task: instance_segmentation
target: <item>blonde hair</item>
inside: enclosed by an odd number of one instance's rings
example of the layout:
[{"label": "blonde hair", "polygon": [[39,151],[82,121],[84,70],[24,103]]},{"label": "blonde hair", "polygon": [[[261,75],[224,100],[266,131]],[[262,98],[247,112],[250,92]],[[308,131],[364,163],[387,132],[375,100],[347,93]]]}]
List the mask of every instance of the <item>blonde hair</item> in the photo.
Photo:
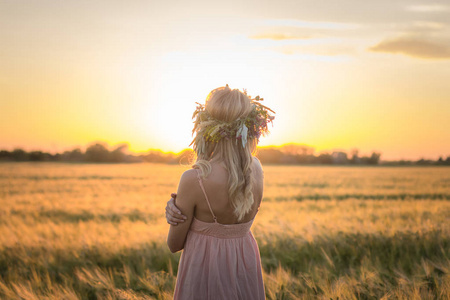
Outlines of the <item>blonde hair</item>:
[{"label": "blonde hair", "polygon": [[[211,142],[205,141],[205,151],[197,153],[197,160],[192,167],[201,170],[202,177],[206,177],[210,174],[211,170],[210,160],[214,157],[222,161],[224,166],[229,173],[228,182],[228,195],[238,220],[241,221],[246,214],[250,211],[254,202],[252,188],[253,184],[252,179],[252,170],[253,154],[255,153],[257,142],[257,138],[249,138],[244,148],[240,142],[237,143],[235,138],[226,139],[224,138],[216,142]],[[232,122],[240,118],[248,115],[252,110],[252,104],[249,97],[245,94],[237,89],[231,90],[228,86],[217,88],[210,92],[206,99],[205,108],[213,118],[226,122]]]}]

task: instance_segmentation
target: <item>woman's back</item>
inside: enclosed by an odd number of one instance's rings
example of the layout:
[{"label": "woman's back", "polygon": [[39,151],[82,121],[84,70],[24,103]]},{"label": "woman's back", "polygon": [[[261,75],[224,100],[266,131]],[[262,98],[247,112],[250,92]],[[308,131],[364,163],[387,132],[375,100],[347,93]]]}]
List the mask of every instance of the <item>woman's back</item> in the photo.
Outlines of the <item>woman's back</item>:
[{"label": "woman's back", "polygon": [[[206,222],[214,222],[212,214],[208,204],[209,203],[214,214],[217,218],[217,222],[221,224],[231,224],[244,223],[248,222],[254,218],[257,212],[262,199],[263,191],[263,173],[262,168],[258,160],[254,157],[252,164],[252,171],[251,175],[253,182],[252,190],[254,202],[251,209],[244,217],[241,221],[237,221],[237,217],[234,213],[234,209],[228,196],[228,172],[220,162],[211,163],[211,173],[205,178],[201,178],[201,182],[197,186],[192,188],[197,189],[196,194],[199,195],[194,214],[194,217],[198,220]],[[202,184],[206,192],[204,193],[201,189]],[[205,198],[205,193],[208,198],[207,202]]]}]

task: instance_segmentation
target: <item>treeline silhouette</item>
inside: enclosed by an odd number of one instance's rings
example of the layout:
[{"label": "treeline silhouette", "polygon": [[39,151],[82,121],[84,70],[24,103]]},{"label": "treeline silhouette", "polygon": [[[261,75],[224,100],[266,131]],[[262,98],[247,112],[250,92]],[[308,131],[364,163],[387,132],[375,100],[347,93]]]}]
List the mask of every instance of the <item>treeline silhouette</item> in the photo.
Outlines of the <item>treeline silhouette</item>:
[{"label": "treeline silhouette", "polygon": [[144,154],[127,154],[129,146],[127,143],[120,144],[113,149],[109,150],[110,147],[105,143],[96,142],[88,145],[85,151],[83,151],[77,147],[72,150],[54,154],[41,151],[32,151],[28,152],[20,148],[17,148],[12,151],[0,150],[0,161],[29,161],[70,162],[101,163],[135,163],[146,162],[169,163],[179,163],[183,158],[187,158],[191,154],[192,150],[189,149],[177,154],[172,152],[166,153],[159,150],[149,150]]},{"label": "treeline silhouette", "polygon": [[[182,163],[186,164],[193,160],[194,154],[191,149],[186,149],[179,153],[167,152],[152,149],[142,154],[129,154],[127,150],[129,146],[127,143],[122,143],[110,150],[106,143],[95,142],[91,144],[83,151],[79,148],[54,154],[40,151],[32,151],[28,152],[22,149],[17,148],[12,151],[0,150],[0,161],[39,161],[101,163],[135,163],[146,162],[176,164]],[[281,146],[259,147],[256,156],[260,159],[262,163],[271,164],[296,165],[311,165],[315,164],[326,165],[376,165],[380,164],[381,153],[374,152],[367,156],[359,156],[359,149],[353,149],[350,154],[341,151],[323,152],[317,155],[314,154],[314,148],[306,145],[296,144],[288,144]],[[389,161],[382,162],[383,165],[450,165],[450,155],[444,160],[441,156],[437,161],[421,159],[414,161],[409,160]]]}]

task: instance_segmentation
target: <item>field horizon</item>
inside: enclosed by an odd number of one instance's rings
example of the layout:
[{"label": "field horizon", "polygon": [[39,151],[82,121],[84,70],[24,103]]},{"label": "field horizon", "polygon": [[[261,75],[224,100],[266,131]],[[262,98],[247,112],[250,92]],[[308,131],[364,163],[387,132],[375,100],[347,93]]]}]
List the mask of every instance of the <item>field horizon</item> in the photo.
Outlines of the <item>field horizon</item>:
[{"label": "field horizon", "polygon": [[[159,149],[150,149],[146,152],[139,154],[134,153],[127,150],[129,144],[121,144],[114,148],[104,144],[97,143],[89,145],[84,152],[79,148],[75,148],[69,151],[53,154],[36,150],[28,152],[20,148],[16,148],[12,151],[0,150],[0,162],[37,162],[104,163],[137,163],[142,162],[176,164],[184,164],[195,161],[196,157],[192,149],[187,148],[178,153],[172,152],[165,152]],[[416,166],[450,166],[450,156],[445,157],[441,156],[435,160],[421,158],[417,160],[391,160],[381,159],[382,153],[374,151],[369,155],[364,155],[360,154],[358,149],[352,149],[350,153],[341,151],[325,152],[323,151],[316,155],[314,149],[306,145],[290,143],[279,146],[273,146],[257,147],[254,155],[259,158],[263,164],[308,166],[313,165],[380,165],[403,166],[407,165]]]}]

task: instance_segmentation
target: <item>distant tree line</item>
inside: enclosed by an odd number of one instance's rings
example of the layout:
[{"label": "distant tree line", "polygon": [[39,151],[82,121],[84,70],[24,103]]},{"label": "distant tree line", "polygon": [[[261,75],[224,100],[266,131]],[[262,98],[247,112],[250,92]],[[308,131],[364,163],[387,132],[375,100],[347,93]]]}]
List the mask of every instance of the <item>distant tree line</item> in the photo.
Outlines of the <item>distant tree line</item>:
[{"label": "distant tree line", "polygon": [[[49,161],[99,163],[130,163],[149,162],[175,164],[182,163],[187,164],[193,161],[194,155],[192,149],[186,149],[179,153],[175,153],[171,152],[167,153],[160,150],[149,150],[143,154],[127,154],[128,144],[124,143],[117,146],[110,150],[107,144],[97,142],[87,146],[85,152],[78,148],[60,153],[52,154],[40,151],[32,151],[28,152],[18,148],[11,151],[4,150],[0,150],[0,161]],[[450,155],[444,160],[441,156],[437,161],[421,159],[414,161],[405,160],[380,162],[381,153],[374,152],[366,156],[360,156],[358,150],[354,149],[348,154],[342,151],[322,152],[316,155],[314,153],[314,148],[306,145],[294,144],[289,144],[278,147],[259,147],[256,155],[263,163],[270,164],[297,165],[377,165],[382,163],[384,165],[450,165]]]},{"label": "distant tree line", "polygon": [[356,165],[375,165],[379,164],[381,153],[374,152],[369,156],[359,156],[359,151],[354,149],[350,155],[342,151],[322,152],[317,155],[314,155],[314,148],[309,146],[296,144],[287,144],[279,147],[264,147],[258,149],[258,157],[262,162],[274,164],[319,164],[328,165],[332,164],[343,165],[347,165],[351,164]]},{"label": "distant tree line", "polygon": [[72,150],[54,154],[41,151],[32,151],[28,152],[22,149],[17,148],[12,151],[0,150],[0,161],[22,161],[73,162],[98,163],[133,163],[146,162],[169,163],[178,163],[183,160],[187,160],[192,151],[193,150],[186,150],[180,153],[166,153],[159,150],[149,150],[144,154],[129,154],[127,150],[129,145],[125,143],[121,144],[110,150],[106,143],[93,143],[88,146],[84,152],[79,148],[75,148]]},{"label": "distant tree line", "polygon": [[141,162],[140,158],[133,155],[124,153],[128,146],[127,144],[121,144],[110,151],[105,143],[95,143],[88,146],[84,152],[79,148],[75,148],[72,150],[61,153],[52,154],[40,151],[33,151],[27,152],[22,149],[18,148],[11,151],[0,150],[0,161],[53,161],[76,162],[96,162],[94,163],[103,162],[108,163],[131,162]]}]

